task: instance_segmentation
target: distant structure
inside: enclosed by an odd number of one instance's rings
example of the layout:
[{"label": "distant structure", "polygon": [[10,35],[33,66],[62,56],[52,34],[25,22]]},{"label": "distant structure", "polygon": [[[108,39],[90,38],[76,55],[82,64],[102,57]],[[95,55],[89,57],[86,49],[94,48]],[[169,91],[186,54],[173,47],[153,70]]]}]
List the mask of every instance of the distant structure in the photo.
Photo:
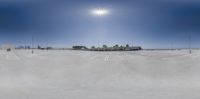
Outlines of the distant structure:
[{"label": "distant structure", "polygon": [[15,50],[15,46],[10,44],[4,44],[6,45],[2,45],[1,48],[3,50],[9,51],[14,50]]},{"label": "distant structure", "polygon": [[120,46],[116,44],[117,45],[112,46],[114,47],[109,47],[106,45],[101,46],[103,47],[97,47],[97,48],[94,46],[92,46],[89,50],[87,47],[83,46],[74,46],[72,47],[74,51],[75,50],[80,50],[95,51],[135,51],[142,50],[142,47],[138,46],[131,46],[131,48],[128,44],[125,46],[120,45],[122,46]]},{"label": "distant structure", "polygon": [[85,46],[73,46],[73,48],[72,46],[73,50],[87,50],[89,49]]},{"label": "distant structure", "polygon": [[29,46],[25,46],[19,45],[21,46],[18,46],[14,49],[33,49]]},{"label": "distant structure", "polygon": [[41,47],[39,44],[37,48],[37,49],[42,50],[52,50],[54,48],[52,47],[47,47],[49,46],[45,47]]}]

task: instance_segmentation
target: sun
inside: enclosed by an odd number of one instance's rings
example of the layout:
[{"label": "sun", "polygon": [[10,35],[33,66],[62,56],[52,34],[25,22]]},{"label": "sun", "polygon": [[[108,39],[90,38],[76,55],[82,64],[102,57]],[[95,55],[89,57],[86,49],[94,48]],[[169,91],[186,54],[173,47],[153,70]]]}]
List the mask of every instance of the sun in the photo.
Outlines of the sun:
[{"label": "sun", "polygon": [[108,14],[110,12],[106,9],[102,9],[98,8],[99,9],[94,9],[92,12],[93,15],[100,16],[104,16]]}]

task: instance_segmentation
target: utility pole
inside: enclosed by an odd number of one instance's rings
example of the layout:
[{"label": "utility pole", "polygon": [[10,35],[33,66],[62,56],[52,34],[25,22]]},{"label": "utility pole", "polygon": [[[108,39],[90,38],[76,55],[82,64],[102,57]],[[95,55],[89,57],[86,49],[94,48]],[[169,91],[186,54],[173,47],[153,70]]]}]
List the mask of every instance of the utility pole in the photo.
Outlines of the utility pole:
[{"label": "utility pole", "polygon": [[98,45],[97,50],[100,51],[100,41],[98,39]]},{"label": "utility pole", "polygon": [[191,48],[191,33],[189,33],[188,41],[189,45],[188,44],[189,50],[189,54],[191,54],[192,53]]},{"label": "utility pole", "polygon": [[173,52],[174,48],[174,45],[172,40],[171,45],[171,49]]},{"label": "utility pole", "polygon": [[31,51],[33,55],[34,51],[33,48],[34,50],[34,37],[32,35],[32,51]]},{"label": "utility pole", "polygon": [[132,46],[131,47],[135,46],[134,45],[132,40],[132,45],[131,43]]}]

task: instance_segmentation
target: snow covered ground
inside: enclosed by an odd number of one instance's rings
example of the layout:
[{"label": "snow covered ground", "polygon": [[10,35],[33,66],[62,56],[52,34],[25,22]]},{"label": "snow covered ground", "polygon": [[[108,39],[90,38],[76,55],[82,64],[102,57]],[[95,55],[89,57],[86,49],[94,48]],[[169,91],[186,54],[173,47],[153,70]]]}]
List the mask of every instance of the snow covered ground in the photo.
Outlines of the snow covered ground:
[{"label": "snow covered ground", "polygon": [[30,50],[17,50],[9,52],[0,49],[0,99],[199,99],[200,97],[200,50],[194,50],[192,54],[188,54],[188,51],[184,50],[178,51],[149,51],[127,52],[101,52],[79,51],[62,50],[58,51],[46,51],[36,50],[32,55]]}]

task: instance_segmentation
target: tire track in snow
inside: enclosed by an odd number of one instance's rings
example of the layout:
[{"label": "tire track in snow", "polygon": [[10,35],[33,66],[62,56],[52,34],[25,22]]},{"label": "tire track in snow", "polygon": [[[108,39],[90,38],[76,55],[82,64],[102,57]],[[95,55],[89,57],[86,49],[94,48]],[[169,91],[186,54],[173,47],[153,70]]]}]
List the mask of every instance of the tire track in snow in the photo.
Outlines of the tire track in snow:
[{"label": "tire track in snow", "polygon": [[104,61],[109,61],[110,56],[108,55],[106,55],[104,59]]},{"label": "tire track in snow", "polygon": [[[167,55],[155,56],[157,55],[150,55],[147,53],[144,54],[140,53],[129,53],[130,55],[134,55],[143,57],[157,59],[162,60],[163,59],[174,58],[184,56],[188,54],[179,54],[167,53],[170,55],[165,54]],[[157,53],[158,55],[163,53]]]},{"label": "tire track in snow", "polygon": [[19,56],[18,56],[13,52],[7,52],[6,56],[6,60],[21,60]]}]

